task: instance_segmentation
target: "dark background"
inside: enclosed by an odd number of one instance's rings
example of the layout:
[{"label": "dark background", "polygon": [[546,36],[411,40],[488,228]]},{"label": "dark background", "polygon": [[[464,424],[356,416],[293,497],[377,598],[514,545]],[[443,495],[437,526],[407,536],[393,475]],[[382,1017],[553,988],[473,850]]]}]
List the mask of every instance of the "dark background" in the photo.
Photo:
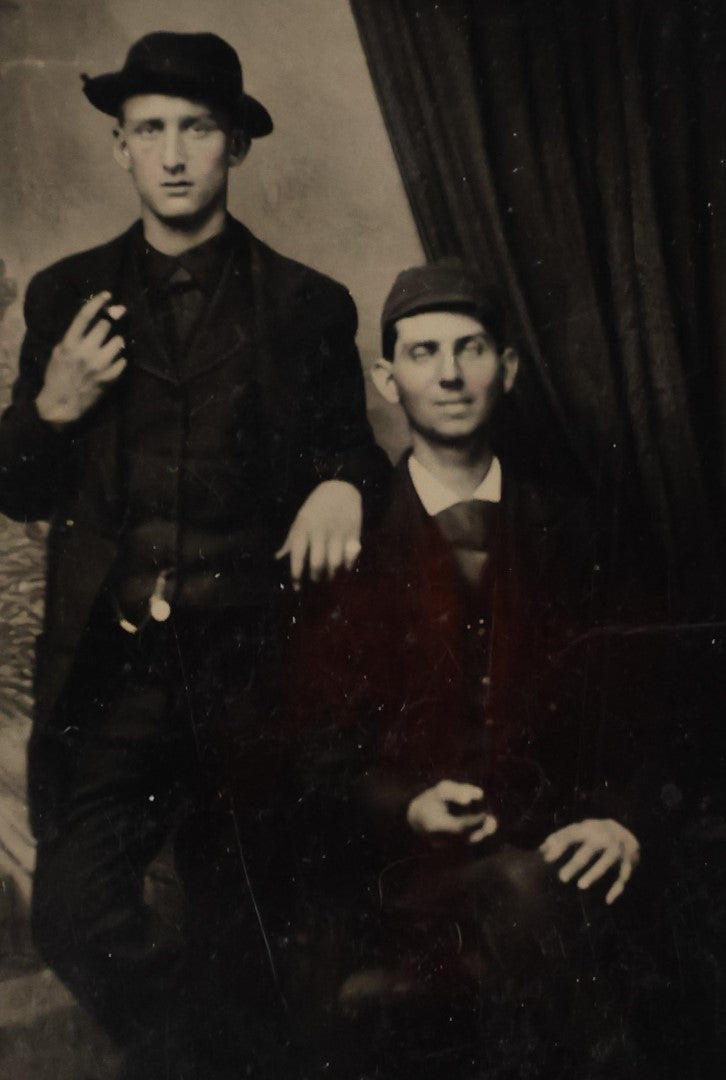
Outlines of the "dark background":
[{"label": "dark background", "polygon": [[726,282],[726,12],[719,0],[562,0],[352,0],[382,108],[427,255],[457,254],[477,263],[508,295],[514,333],[528,363],[519,382],[520,438],[529,440],[525,455],[554,476],[579,464],[607,503],[612,537],[622,548],[638,541],[637,577],[649,580],[653,609],[669,620],[723,616],[723,504],[726,456],[726,314],[722,303]]}]

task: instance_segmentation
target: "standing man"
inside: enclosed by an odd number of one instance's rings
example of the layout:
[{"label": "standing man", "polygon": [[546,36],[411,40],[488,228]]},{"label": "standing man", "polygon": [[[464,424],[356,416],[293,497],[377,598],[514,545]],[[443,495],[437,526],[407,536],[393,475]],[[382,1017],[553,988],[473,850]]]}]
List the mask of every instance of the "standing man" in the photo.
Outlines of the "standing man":
[{"label": "standing man", "polygon": [[[45,625],[37,649],[35,724],[29,750],[30,810],[38,844],[33,909],[34,936],[43,957],[126,1048],[128,1078],[237,1076],[266,1057],[251,1043],[251,1027],[265,1028],[244,1010],[252,999],[267,1001],[255,955],[274,983],[274,915],[265,907],[265,872],[255,853],[269,846],[270,792],[265,786],[264,724],[273,708],[272,679],[283,597],[307,573],[313,580],[353,564],[359,549],[363,497],[373,497],[387,467],[365,419],[363,384],[355,343],[356,311],[345,288],[274,252],[227,213],[228,173],[244,161],[252,140],[272,132],[266,108],[244,91],[240,61],[231,46],[214,35],[158,32],[132,45],[121,71],[83,79],[90,104],[116,118],[114,157],[131,178],[140,199],[141,219],[120,237],[51,266],[31,280],[25,302],[27,329],[12,401],[0,425],[0,509],[17,520],[50,519]],[[172,940],[143,901],[144,871],[172,832],[188,902],[185,941]],[[223,962],[241,941],[246,972]],[[244,1035],[225,1063],[232,1028]],[[246,1003],[233,996],[256,980]],[[218,1011],[230,1001],[230,1025]]]},{"label": "standing man", "polygon": [[[579,967],[639,861],[639,841],[614,815],[619,804],[604,765],[608,737],[579,714],[566,663],[557,678],[555,657],[576,651],[576,640],[597,621],[598,533],[583,493],[543,487],[532,470],[497,452],[498,422],[518,372],[518,355],[506,345],[502,304],[475,272],[452,258],[401,273],[382,312],[383,352],[373,380],[388,403],[401,405],[410,426],[412,445],[395,472],[388,509],[350,577],[332,585],[333,596],[313,595],[296,643],[290,699],[299,725],[302,906],[324,930],[330,920],[346,923],[328,967],[337,974],[333,1000],[342,1014],[357,1017],[357,1038],[339,1060],[337,1076],[417,1077],[618,1075],[626,1049],[602,964]],[[338,1050],[347,1043],[343,1025],[334,1040]],[[305,673],[316,671],[314,689]]]}]

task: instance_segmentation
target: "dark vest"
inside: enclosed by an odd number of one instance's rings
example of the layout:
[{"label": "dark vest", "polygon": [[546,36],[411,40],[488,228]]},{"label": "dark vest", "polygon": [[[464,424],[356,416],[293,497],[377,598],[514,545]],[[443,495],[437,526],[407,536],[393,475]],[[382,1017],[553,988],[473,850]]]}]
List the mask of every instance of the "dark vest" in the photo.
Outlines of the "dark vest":
[{"label": "dark vest", "polygon": [[246,258],[229,254],[213,297],[204,303],[201,320],[183,350],[176,356],[142,280],[136,252],[131,252],[124,268],[126,294],[140,298],[128,314],[126,337],[130,362],[121,402],[117,467],[121,480],[112,529],[119,538],[119,555],[109,583],[122,614],[137,625],[147,615],[149,599],[162,576],[164,598],[176,606],[206,608],[255,606],[266,601],[276,574],[268,503],[269,475],[257,385],[255,323],[250,289],[239,279],[250,272]]}]

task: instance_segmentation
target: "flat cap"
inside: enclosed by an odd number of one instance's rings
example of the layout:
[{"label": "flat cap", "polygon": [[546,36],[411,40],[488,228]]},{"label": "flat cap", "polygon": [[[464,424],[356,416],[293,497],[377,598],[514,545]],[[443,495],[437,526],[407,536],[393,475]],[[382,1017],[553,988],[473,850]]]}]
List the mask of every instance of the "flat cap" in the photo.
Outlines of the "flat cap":
[{"label": "flat cap", "polygon": [[501,349],[503,344],[505,319],[503,306],[498,290],[486,282],[475,268],[468,266],[459,258],[446,256],[426,265],[406,269],[398,275],[384,305],[381,322],[385,354],[387,339],[394,324],[400,319],[426,311],[437,310],[451,310],[469,312],[480,321]]}]

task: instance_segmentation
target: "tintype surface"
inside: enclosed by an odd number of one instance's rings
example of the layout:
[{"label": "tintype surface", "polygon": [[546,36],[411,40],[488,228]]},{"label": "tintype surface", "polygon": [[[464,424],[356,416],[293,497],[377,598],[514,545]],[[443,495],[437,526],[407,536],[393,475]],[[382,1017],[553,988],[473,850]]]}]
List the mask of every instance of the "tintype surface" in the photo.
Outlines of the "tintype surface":
[{"label": "tintype surface", "polygon": [[[230,212],[272,248],[345,284],[355,301],[369,415],[378,442],[395,462],[410,442],[403,412],[376,392],[367,376],[380,351],[380,312],[398,271],[449,253],[474,261],[502,290],[524,370],[508,434],[513,458],[534,464],[538,485],[588,488],[611,564],[601,569],[611,591],[586,631],[567,647],[555,673],[578,698],[580,725],[546,744],[572,788],[557,825],[575,821],[584,776],[617,788],[617,799],[601,802],[639,835],[641,863],[609,923],[581,936],[556,977],[612,981],[612,1028],[594,996],[575,1004],[543,982],[528,990],[552,1009],[549,1031],[573,1031],[573,1044],[591,1046],[591,1075],[719,1076],[724,1064],[723,973],[723,700],[725,635],[720,528],[723,487],[723,259],[726,29],[717,4],[689,3],[578,6],[463,2],[432,4],[273,0],[179,2],[6,0],[0,4],[0,396],[8,404],[25,328],[22,303],[29,281],[43,267],[120,235],[138,216],[138,195],[113,156],[113,119],[93,109],[82,95],[80,76],[118,70],[131,43],[153,30],[214,31],[233,45],[243,62],[245,87],[268,107],[276,128],[230,176]],[[0,517],[0,1073],[16,1080],[116,1076],[119,1052],[35,954],[28,927],[35,849],[27,814],[26,749],[32,718],[34,648],[44,610],[47,523]],[[425,1031],[420,1054],[388,1059],[391,1075],[436,1068],[437,1055],[454,1076],[551,1076],[533,998],[521,999],[535,1026],[524,1023],[502,989],[521,959],[496,946],[502,922],[491,918],[484,968],[465,972],[480,988],[474,1029],[489,1048],[451,1057],[445,1034],[446,984],[423,1006],[399,971],[373,964],[356,918],[320,927],[313,888],[302,898],[285,932],[298,943],[287,956],[293,1027],[340,1051],[338,1067],[356,1077],[355,1057],[399,1023],[389,997],[403,1000],[400,1047]],[[393,953],[430,986],[460,948],[464,916],[444,888],[446,931],[412,903],[414,933]],[[328,970],[349,955],[356,958],[338,990],[377,999],[371,1028],[321,1021],[313,999],[330,993]],[[178,926],[184,908],[169,847],[151,865],[144,891],[170,925]],[[346,644],[364,669],[373,634],[348,621]],[[314,710],[319,670],[312,650],[307,687],[298,696]],[[286,934],[267,940],[265,910],[260,914],[265,964]],[[401,891],[425,895],[430,884],[412,875]],[[511,810],[512,795],[495,775],[498,806]],[[499,990],[486,966],[496,956],[503,965]],[[268,878],[286,890],[292,876],[277,869]],[[342,932],[356,939],[332,950],[329,939]],[[311,1074],[328,1066],[308,1047]],[[274,1019],[263,1045],[283,1038]],[[240,848],[243,878],[254,875]],[[547,709],[558,696],[549,682]]]}]

